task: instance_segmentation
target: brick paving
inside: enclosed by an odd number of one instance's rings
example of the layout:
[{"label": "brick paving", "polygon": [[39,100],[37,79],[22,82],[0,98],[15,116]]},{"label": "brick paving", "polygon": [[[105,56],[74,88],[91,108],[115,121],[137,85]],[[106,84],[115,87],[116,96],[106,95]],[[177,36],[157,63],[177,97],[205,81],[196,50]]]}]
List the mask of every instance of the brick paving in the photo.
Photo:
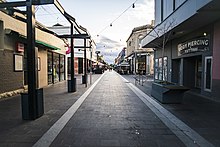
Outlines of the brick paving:
[{"label": "brick paving", "polygon": [[[106,72],[101,79],[82,104],[55,139],[50,146],[86,146],[92,146],[96,147],[101,146],[151,146],[155,147],[166,146],[173,147],[185,145],[160,119],[152,110],[148,108],[126,84],[119,75],[112,71],[113,72]],[[84,87],[81,83],[81,76],[77,76],[77,92],[73,93],[67,93],[66,81],[44,88],[45,114],[39,119],[32,121],[24,121],[21,117],[21,111],[20,96],[11,97],[0,101],[0,146],[23,146],[33,146],[64,113],[89,89]],[[220,146],[220,121],[219,116],[220,110],[219,103],[204,100],[188,93],[184,99],[183,104],[175,104],[161,105],[164,107],[202,136],[215,146]],[[137,85],[142,91],[150,95],[151,85],[152,80],[148,80],[143,86]],[[131,75],[123,75],[130,83],[134,83],[134,80]],[[102,75],[93,75],[93,84],[98,78]]]},{"label": "brick paving", "polygon": [[160,120],[133,92],[127,87],[120,77],[113,72],[108,72],[101,80],[98,84],[93,90],[81,106],[76,113],[67,124],[52,144],[51,146],[85,146],[83,147],[92,146],[119,146],[130,147],[137,146],[167,146],[171,147],[180,146],[185,146]]},{"label": "brick paving", "polygon": [[[44,88],[44,104],[45,114],[40,118],[33,121],[26,121],[22,120],[21,107],[21,97],[20,95],[0,100],[0,147],[7,146],[19,146],[23,147],[27,146],[27,147],[31,146],[51,127],[65,112],[89,87],[89,83],[87,89],[83,83],[82,85],[81,77],[80,75],[76,76],[77,82],[77,92],[73,93],[67,93],[67,82],[65,81]],[[97,75],[97,74],[92,77],[93,84],[96,79],[102,75]]]}]

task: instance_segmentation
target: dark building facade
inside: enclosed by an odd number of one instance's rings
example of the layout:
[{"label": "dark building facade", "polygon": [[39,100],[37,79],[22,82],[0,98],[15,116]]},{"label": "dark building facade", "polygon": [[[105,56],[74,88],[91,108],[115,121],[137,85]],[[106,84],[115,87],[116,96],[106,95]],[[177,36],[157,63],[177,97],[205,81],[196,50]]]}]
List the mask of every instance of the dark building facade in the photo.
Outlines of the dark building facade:
[{"label": "dark building facade", "polygon": [[[220,101],[220,60],[220,1],[216,0],[174,0],[170,1],[160,0],[155,0],[155,28],[144,39],[142,43],[143,47],[153,47],[155,50],[155,80],[159,80],[164,81],[164,80],[188,87],[198,92],[200,95],[216,101]],[[167,39],[167,43],[163,41]]]}]

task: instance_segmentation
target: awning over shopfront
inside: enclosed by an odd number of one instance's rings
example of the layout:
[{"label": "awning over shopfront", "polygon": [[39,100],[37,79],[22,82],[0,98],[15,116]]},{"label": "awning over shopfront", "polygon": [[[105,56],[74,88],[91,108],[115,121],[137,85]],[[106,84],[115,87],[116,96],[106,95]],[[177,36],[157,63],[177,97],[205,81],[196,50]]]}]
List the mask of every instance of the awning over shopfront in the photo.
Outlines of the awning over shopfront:
[{"label": "awning over shopfront", "polygon": [[36,43],[40,45],[42,45],[49,48],[53,50],[61,50],[61,49],[54,46],[41,41],[37,40],[36,39]]}]

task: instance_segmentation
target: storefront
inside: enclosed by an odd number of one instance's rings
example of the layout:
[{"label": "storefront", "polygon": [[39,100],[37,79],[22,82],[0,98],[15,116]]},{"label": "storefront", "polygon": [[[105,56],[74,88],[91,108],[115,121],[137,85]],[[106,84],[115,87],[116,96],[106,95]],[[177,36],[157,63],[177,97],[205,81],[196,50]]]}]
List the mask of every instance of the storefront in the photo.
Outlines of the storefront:
[{"label": "storefront", "polygon": [[213,89],[212,88],[213,55],[213,29],[212,24],[201,29],[195,31],[191,33],[185,35],[179,38],[176,38],[168,42],[164,50],[164,57],[162,57],[162,49],[155,50],[155,74],[154,76],[155,80],[168,81],[194,89],[196,91],[200,94],[210,97],[212,94]]},{"label": "storefront", "polygon": [[146,55],[138,54],[137,52],[136,65],[136,73],[141,74],[145,74],[146,72]]},{"label": "storefront", "polygon": [[158,80],[167,82],[171,82],[189,87],[192,93],[195,92],[197,96],[205,97],[216,101],[220,101],[220,60],[220,10],[220,0],[204,1],[198,1],[192,0],[182,1],[178,1],[178,6],[177,3],[171,4],[175,1],[167,1],[164,3],[159,0],[155,1],[155,28],[143,39],[142,43],[143,47],[153,47],[155,50],[155,80]]},{"label": "storefront", "polygon": [[66,69],[64,68],[66,67],[65,62],[65,57],[64,55],[53,52],[48,51],[47,55],[48,59],[47,57],[48,62],[47,60],[48,66],[48,84],[53,84],[66,79],[65,72]]},{"label": "storefront", "polygon": [[136,72],[137,73],[149,75],[153,75],[154,73],[154,55],[153,51],[149,51],[151,52],[136,53],[136,56],[135,53],[131,55],[131,56],[127,58],[128,63],[129,63],[131,68],[130,69],[130,73],[134,73],[135,70]]},{"label": "storefront", "polygon": [[[26,24],[22,21],[16,19],[14,15],[11,16],[4,12],[0,11],[1,18],[0,25],[0,62],[0,69],[5,69],[0,71],[0,96],[2,94],[6,95],[6,93],[20,92],[25,89],[28,84],[27,65],[27,38],[25,28]],[[40,24],[38,24],[35,30],[36,32],[36,58],[36,69],[37,77],[36,84],[39,89],[46,86],[49,84],[55,83],[66,79],[66,46],[65,48],[66,43],[63,39],[59,38],[49,31],[44,31],[48,29]]]}]

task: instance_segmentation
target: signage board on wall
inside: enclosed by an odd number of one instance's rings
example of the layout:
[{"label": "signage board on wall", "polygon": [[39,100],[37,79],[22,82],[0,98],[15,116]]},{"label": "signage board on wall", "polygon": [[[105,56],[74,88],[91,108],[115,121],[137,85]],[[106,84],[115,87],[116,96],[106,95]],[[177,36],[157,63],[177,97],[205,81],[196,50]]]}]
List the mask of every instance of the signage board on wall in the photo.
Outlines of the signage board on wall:
[{"label": "signage board on wall", "polygon": [[186,54],[197,52],[201,52],[208,51],[209,49],[209,39],[204,37],[200,37],[202,38],[198,38],[191,40],[187,41],[183,43],[178,44],[177,49],[178,47],[178,56],[180,56]]},{"label": "signage board on wall", "polygon": [[24,44],[20,43],[17,43],[17,51],[20,52],[24,52]]}]

